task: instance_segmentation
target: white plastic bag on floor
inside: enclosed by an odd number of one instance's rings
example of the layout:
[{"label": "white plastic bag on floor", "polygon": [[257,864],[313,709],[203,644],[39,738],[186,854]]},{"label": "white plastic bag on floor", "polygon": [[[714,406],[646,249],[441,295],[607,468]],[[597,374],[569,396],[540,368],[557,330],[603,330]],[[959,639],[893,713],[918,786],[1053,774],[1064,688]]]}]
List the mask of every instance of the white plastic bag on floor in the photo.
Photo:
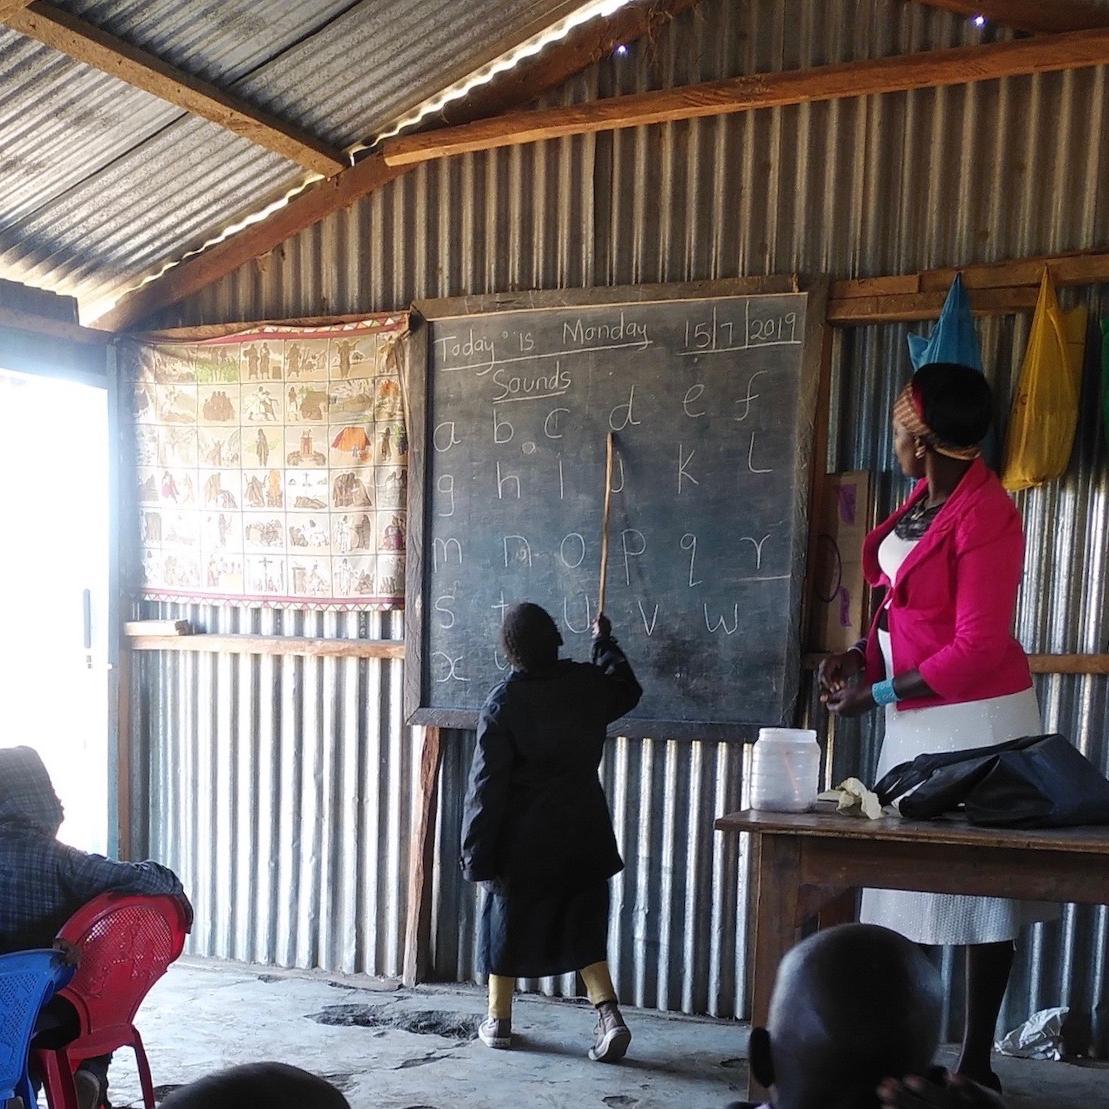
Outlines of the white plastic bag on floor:
[{"label": "white plastic bag on floor", "polygon": [[1042,1010],[1035,1014],[1019,1027],[1007,1035],[996,1044],[996,1050],[1002,1055],[1026,1059],[1060,1061],[1064,1059],[1062,1028],[1070,1009],[1065,1007]]}]

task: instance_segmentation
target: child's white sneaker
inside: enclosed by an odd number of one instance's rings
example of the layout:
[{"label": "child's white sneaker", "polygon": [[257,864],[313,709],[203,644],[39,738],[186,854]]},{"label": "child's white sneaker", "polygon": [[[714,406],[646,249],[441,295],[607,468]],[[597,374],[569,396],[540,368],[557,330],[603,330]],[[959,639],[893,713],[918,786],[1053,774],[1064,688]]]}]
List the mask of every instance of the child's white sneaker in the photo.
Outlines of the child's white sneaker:
[{"label": "child's white sneaker", "polygon": [[593,1047],[589,1050],[589,1058],[594,1061],[612,1063],[620,1061],[626,1054],[631,1042],[632,1036],[615,1002],[603,1002],[597,1008],[598,1016]]},{"label": "child's white sneaker", "polygon": [[501,1050],[511,1048],[511,1019],[503,1019],[488,1017],[479,1025],[478,1032],[479,1040],[489,1048]]}]

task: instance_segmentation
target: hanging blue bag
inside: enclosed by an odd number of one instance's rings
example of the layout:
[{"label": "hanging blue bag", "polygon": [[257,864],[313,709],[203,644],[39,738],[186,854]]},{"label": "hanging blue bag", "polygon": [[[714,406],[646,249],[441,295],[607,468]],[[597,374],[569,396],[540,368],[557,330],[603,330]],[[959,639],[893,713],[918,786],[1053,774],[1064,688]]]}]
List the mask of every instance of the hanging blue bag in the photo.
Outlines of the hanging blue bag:
[{"label": "hanging blue bag", "polygon": [[952,283],[939,318],[928,337],[912,335],[908,337],[910,357],[914,370],[931,363],[957,363],[984,372],[979,346],[968,297],[960,273]]}]

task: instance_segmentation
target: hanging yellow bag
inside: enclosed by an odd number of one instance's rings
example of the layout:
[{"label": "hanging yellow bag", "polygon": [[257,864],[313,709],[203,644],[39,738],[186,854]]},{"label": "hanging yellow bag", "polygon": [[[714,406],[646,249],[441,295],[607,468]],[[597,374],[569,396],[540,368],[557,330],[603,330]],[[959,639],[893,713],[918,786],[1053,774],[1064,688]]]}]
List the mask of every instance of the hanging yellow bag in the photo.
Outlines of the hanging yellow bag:
[{"label": "hanging yellow bag", "polygon": [[1087,308],[1079,307],[1065,313],[1061,311],[1049,272],[1045,267],[1027,349],[1014,396],[1006,441],[1002,481],[1008,491],[1022,490],[1061,477],[1068,465],[1078,422],[1082,369],[1087,326]]}]

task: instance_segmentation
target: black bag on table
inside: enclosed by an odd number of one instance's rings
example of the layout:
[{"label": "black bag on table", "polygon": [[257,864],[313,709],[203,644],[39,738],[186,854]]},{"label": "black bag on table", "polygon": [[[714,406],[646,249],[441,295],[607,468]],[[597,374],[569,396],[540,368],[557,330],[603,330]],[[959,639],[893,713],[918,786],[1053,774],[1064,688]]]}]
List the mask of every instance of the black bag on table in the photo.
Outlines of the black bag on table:
[{"label": "black bag on table", "polygon": [[899,809],[903,818],[932,819],[963,806],[969,822],[986,827],[1043,828],[1109,824],[1109,781],[1063,736],[1056,734],[1018,738],[992,746],[950,753],[924,754],[891,770],[874,788],[883,806],[900,799]]}]

